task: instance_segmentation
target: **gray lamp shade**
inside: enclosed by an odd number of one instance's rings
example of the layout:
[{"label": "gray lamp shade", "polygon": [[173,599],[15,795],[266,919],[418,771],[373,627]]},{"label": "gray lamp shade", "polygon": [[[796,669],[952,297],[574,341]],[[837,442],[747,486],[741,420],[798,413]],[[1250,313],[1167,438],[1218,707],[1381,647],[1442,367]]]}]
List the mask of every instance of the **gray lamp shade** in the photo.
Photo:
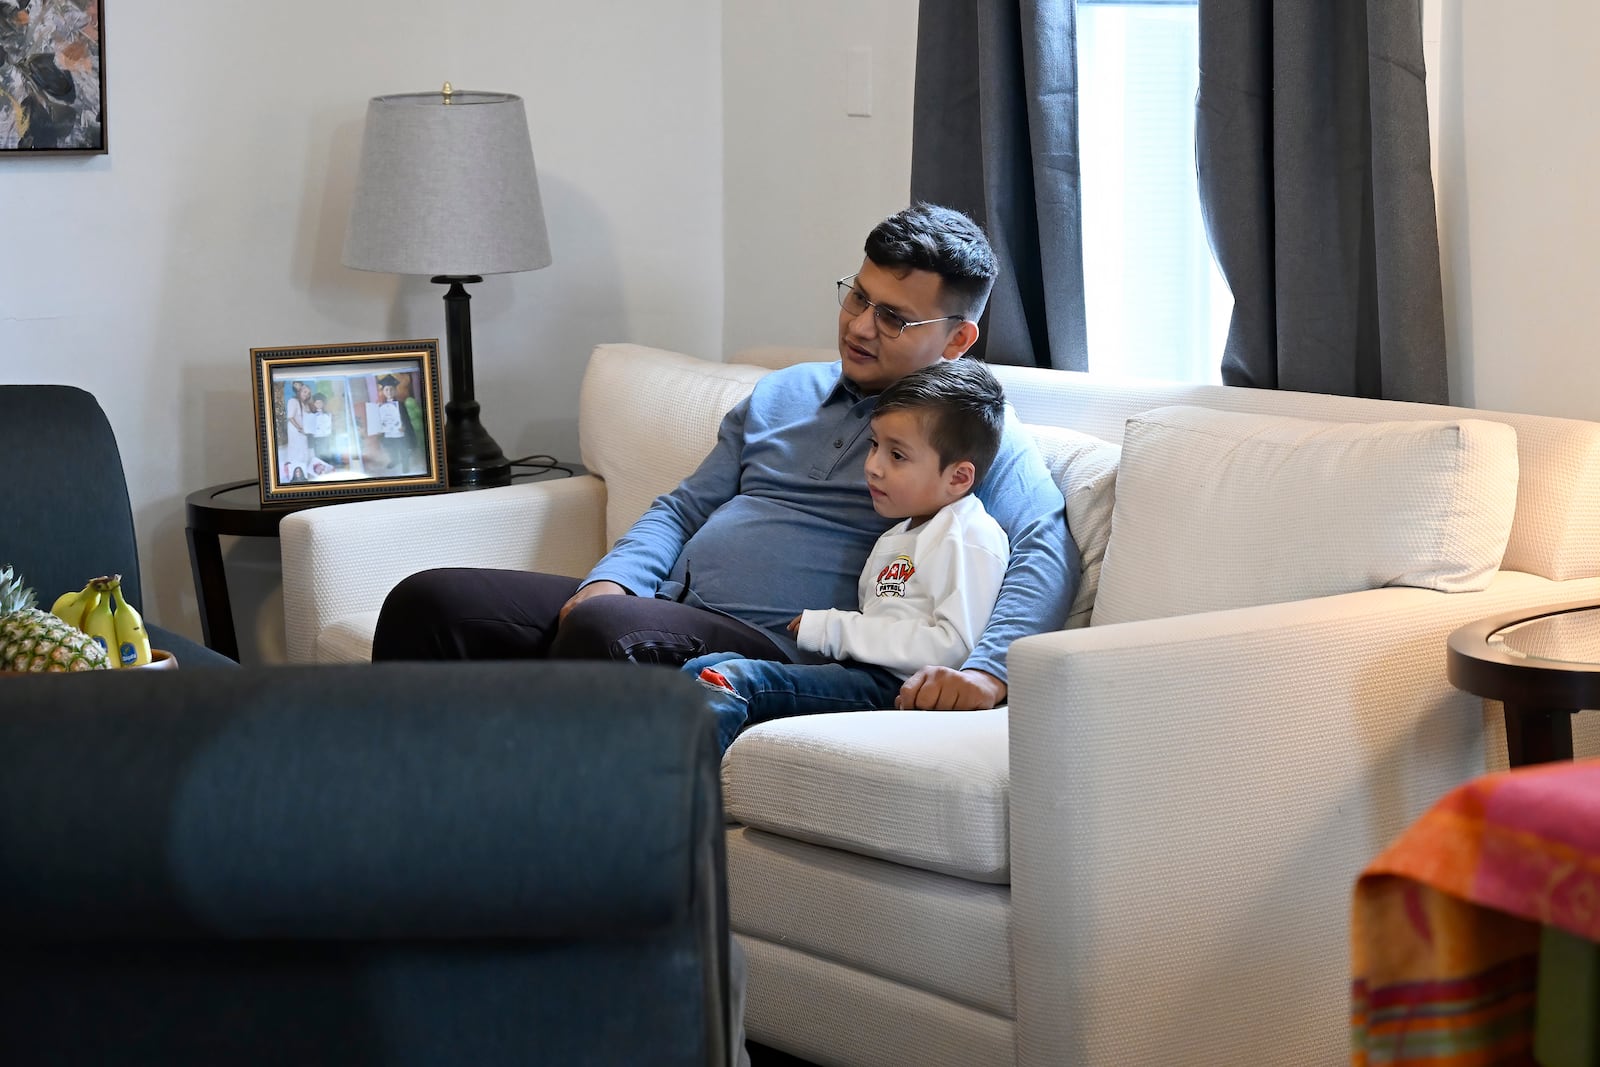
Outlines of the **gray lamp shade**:
[{"label": "gray lamp shade", "polygon": [[552,262],[523,100],[511,94],[459,91],[378,96],[368,104],[355,193],[343,253],[343,264],[356,269],[404,274],[465,276],[535,270]]}]

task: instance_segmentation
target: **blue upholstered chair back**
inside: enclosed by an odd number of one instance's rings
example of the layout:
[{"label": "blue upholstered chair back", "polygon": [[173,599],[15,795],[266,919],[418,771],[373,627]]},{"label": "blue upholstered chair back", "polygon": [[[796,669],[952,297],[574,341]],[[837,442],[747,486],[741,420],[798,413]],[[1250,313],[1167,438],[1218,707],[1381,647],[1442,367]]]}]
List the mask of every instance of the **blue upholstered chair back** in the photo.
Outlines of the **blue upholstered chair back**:
[{"label": "blue upholstered chair back", "polygon": [[729,947],[718,748],[712,716],[696,684],[674,672],[623,664],[508,661],[124,672],[0,680],[0,1062],[12,1067],[160,1064],[164,1067],[520,1067],[531,1064],[714,1067],[730,1062]]},{"label": "blue upholstered chair back", "polygon": [[186,668],[232,666],[233,661],[151,621],[144,605],[130,498],[118,445],[108,418],[94,396],[79,388],[62,385],[0,385],[0,454],[7,468],[0,494],[0,567],[11,565],[35,591],[40,606],[47,609],[60,593],[81,588],[89,579],[104,574],[121,574],[125,599],[143,613],[153,646],[174,653],[180,665]]},{"label": "blue upholstered chair back", "polygon": [[83,389],[61,385],[0,385],[0,454],[5,460],[3,501],[0,505],[0,566],[12,565],[35,590],[43,608],[64,591],[81,588],[89,578],[108,573],[121,573],[125,599],[142,609],[139,568],[130,501],[119,449],[111,425],[96,399]]}]

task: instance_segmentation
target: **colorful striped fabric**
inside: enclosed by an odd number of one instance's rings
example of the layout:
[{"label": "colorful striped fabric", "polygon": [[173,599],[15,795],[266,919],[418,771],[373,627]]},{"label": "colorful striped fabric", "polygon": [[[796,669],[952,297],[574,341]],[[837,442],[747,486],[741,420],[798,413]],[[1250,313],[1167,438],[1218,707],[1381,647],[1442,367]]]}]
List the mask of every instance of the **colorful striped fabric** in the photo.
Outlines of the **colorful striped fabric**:
[{"label": "colorful striped fabric", "polygon": [[1450,792],[1365,870],[1355,886],[1352,920],[1352,1064],[1361,1067],[1475,1067],[1492,1064],[1532,1064],[1534,1008],[1541,924],[1549,924],[1600,942],[1600,760],[1543,765],[1483,776]]}]

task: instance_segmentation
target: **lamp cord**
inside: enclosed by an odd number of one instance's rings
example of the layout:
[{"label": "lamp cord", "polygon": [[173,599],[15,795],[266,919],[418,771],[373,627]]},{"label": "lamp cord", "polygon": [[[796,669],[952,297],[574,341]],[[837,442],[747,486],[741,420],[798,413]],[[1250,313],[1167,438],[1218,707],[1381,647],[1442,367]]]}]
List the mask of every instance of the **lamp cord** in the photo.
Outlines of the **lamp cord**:
[{"label": "lamp cord", "polygon": [[513,477],[522,476],[534,476],[559,471],[567,477],[572,477],[576,474],[572,468],[562,463],[550,454],[533,454],[509,461],[512,468],[526,468],[522,470],[514,470]]}]

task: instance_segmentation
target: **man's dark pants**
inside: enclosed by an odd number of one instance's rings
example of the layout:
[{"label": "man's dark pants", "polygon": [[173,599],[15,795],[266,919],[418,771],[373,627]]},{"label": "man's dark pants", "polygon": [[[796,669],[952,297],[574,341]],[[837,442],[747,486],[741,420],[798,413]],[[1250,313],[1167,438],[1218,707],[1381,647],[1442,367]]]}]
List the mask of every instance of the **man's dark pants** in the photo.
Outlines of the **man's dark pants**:
[{"label": "man's dark pants", "polygon": [[707,652],[736,652],[747,658],[786,661],[790,658],[761,630],[724,614],[666,600],[628,595],[596,596],[579,604],[558,626],[560,609],[579,588],[579,578],[506,570],[454,568],[424,571],[404,579],[386,598],[373,640],[373,660],[504,659],[614,659],[676,667]]}]

